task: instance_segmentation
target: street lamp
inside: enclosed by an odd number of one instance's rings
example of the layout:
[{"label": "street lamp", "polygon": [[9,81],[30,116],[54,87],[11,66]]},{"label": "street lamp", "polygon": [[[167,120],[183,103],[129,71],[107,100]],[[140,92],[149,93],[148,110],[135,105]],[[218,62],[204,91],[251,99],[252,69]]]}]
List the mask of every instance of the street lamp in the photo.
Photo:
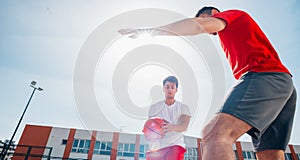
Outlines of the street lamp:
[{"label": "street lamp", "polygon": [[39,87],[36,87],[37,82],[36,81],[32,81],[30,85],[33,89],[33,91],[29,99],[23,112],[21,118],[20,118],[16,128],[15,129],[15,130],[7,146],[7,147],[4,148],[1,154],[2,155],[1,160],[5,158],[6,155],[8,150],[10,147],[16,133],[22,120],[27,109],[34,94],[36,90],[41,91],[43,91],[43,89]]}]

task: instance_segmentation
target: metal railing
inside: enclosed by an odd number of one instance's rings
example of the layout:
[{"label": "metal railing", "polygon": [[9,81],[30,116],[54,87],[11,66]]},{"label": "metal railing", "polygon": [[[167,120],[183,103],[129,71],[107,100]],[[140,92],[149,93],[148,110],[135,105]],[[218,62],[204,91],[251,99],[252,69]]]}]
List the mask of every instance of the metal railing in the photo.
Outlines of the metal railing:
[{"label": "metal railing", "polygon": [[[1,151],[0,158],[1,160],[10,159],[10,157],[20,157],[18,156],[24,157],[24,160],[26,160],[30,157],[34,157],[41,158],[45,159],[50,160],[51,158],[52,147],[43,146],[39,146],[21,145],[10,145],[9,148],[7,143],[0,142],[0,149],[2,149]],[[9,152],[4,152],[6,150]],[[17,152],[16,149],[16,148],[18,148]]]}]

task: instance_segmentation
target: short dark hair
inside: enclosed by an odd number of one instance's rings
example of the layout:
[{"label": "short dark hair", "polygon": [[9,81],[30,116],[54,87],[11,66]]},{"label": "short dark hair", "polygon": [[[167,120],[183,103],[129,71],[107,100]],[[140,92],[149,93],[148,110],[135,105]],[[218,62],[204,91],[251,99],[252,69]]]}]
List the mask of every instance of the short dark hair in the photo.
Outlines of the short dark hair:
[{"label": "short dark hair", "polygon": [[163,87],[167,81],[170,82],[175,83],[176,84],[176,88],[178,88],[178,79],[174,76],[169,76],[163,80]]},{"label": "short dark hair", "polygon": [[202,14],[206,14],[211,15],[211,11],[214,9],[218,11],[219,12],[221,11],[215,7],[210,6],[206,6],[204,7],[203,7],[199,10],[195,16],[196,17],[198,17]]}]

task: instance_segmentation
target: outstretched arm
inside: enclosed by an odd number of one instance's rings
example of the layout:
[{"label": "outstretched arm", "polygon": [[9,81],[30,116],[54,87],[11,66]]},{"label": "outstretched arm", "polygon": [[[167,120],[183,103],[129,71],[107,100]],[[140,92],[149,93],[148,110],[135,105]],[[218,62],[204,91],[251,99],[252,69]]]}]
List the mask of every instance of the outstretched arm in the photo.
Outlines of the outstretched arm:
[{"label": "outstretched arm", "polygon": [[129,35],[130,38],[136,38],[142,32],[148,32],[154,36],[159,35],[181,36],[195,35],[205,33],[215,33],[219,31],[220,31],[226,27],[226,22],[223,20],[216,18],[211,17],[203,18],[195,17],[197,18],[189,18],[178,21],[167,25],[155,28],[139,29],[123,29],[119,30],[120,33],[124,35]]}]

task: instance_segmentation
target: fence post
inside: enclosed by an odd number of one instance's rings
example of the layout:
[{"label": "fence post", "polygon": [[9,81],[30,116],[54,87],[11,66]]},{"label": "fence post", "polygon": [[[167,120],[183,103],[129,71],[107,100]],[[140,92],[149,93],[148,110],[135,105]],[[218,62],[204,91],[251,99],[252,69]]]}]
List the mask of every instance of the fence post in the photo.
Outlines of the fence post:
[{"label": "fence post", "polygon": [[30,157],[30,151],[31,153],[32,146],[30,146],[29,145],[28,150],[26,154],[25,160],[28,160],[29,155]]},{"label": "fence post", "polygon": [[3,147],[0,155],[0,160],[4,160],[6,156],[5,153],[5,152],[7,145],[6,143],[3,143]]},{"label": "fence post", "polygon": [[50,149],[47,159],[48,160],[50,160],[53,147],[48,148]]}]

